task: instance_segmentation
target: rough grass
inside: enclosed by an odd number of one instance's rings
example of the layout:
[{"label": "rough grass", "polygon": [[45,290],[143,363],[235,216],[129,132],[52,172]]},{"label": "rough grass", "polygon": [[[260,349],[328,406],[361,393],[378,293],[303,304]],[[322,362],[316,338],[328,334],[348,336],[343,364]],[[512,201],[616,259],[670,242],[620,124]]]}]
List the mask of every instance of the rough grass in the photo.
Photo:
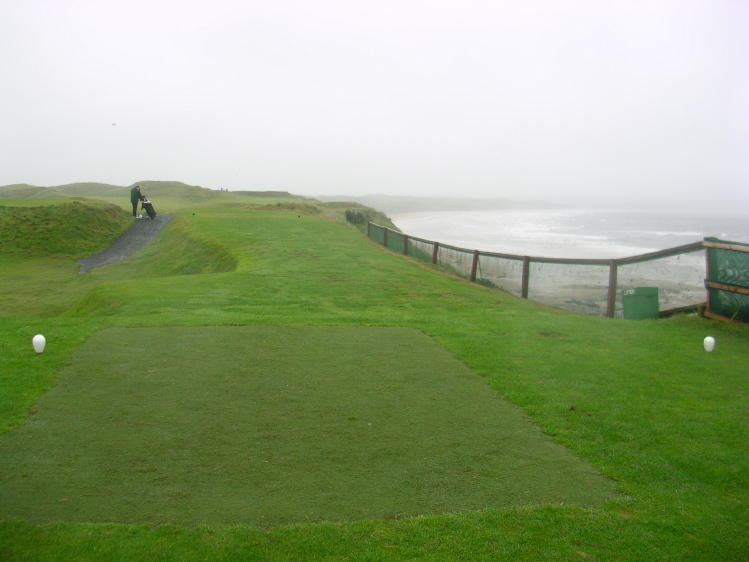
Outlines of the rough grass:
[{"label": "rough grass", "polygon": [[129,226],[130,222],[126,214],[119,208],[112,205],[91,202],[73,201],[56,204],[33,207],[0,206],[0,238],[3,242],[0,246],[0,254],[27,258],[43,256],[62,255],[80,257],[100,250],[106,247]]},{"label": "rough grass", "polygon": [[[0,276],[5,301],[17,314],[0,316],[0,400],[3,427],[18,426],[42,390],[54,384],[57,370],[69,362],[74,350],[97,330],[113,326],[238,324],[251,325],[360,325],[409,327],[429,335],[481,377],[500,395],[520,406],[547,434],[617,482],[624,495],[591,509],[547,504],[390,520],[374,520],[342,524],[308,524],[263,531],[247,526],[198,527],[8,522],[0,524],[0,554],[9,559],[278,559],[464,560],[521,559],[745,559],[749,550],[746,507],[749,503],[749,419],[746,368],[749,347],[746,326],[732,326],[693,317],[637,322],[582,316],[560,312],[440,274],[428,266],[385,251],[345,225],[289,213],[255,212],[238,208],[208,210],[189,216],[189,233],[231,249],[238,261],[235,271],[202,275],[137,278],[136,260],[126,260],[90,277],[91,286],[75,287],[77,277],[54,261],[39,260],[34,268],[9,279],[6,267]],[[61,288],[53,308],[67,311],[85,298],[95,299],[82,317],[25,317],[13,295],[45,284],[45,262]],[[36,357],[31,350],[30,337],[39,331],[48,336],[48,352]],[[712,334],[719,342],[713,354],[702,351],[702,338]]]}]

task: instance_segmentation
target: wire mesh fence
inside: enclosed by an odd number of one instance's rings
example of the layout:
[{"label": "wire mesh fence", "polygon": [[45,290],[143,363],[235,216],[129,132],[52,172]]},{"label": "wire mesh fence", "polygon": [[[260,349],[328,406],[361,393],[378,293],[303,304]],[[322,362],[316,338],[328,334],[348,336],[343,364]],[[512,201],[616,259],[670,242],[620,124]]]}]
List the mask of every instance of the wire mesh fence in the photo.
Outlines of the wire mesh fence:
[{"label": "wire mesh fence", "polygon": [[[368,236],[393,251],[435,264],[473,282],[502,290],[518,296],[576,312],[594,315],[625,316],[622,295],[629,290],[644,287],[657,289],[659,311],[694,309],[706,304],[706,285],[721,315],[741,319],[749,316],[749,244],[728,243],[712,239],[642,255],[615,259],[590,259],[580,260],[523,256],[519,255],[481,252],[414,237],[374,223],[368,223]],[[712,281],[706,268],[705,247],[714,252],[707,262],[726,279],[739,284],[735,285]]]},{"label": "wire mesh fence", "polygon": [[668,256],[637,262],[622,264],[618,266],[618,286],[620,290],[624,290],[641,286],[658,287],[660,307],[664,309],[673,309],[687,306],[697,302],[705,301],[706,295],[704,286],[705,274],[705,264],[704,249],[700,248],[693,252]]},{"label": "wire mesh fence", "polygon": [[408,237],[408,255],[427,262],[432,262],[437,244],[432,242],[412,237]]},{"label": "wire mesh fence", "polygon": [[386,233],[386,244],[388,248],[396,252],[404,253],[404,235],[396,231],[388,230]]},{"label": "wire mesh fence", "polygon": [[465,278],[469,278],[473,261],[473,252],[471,251],[447,245],[440,244],[437,259],[437,264],[445,268],[454,272],[460,276]]},{"label": "wire mesh fence", "polygon": [[522,284],[523,260],[515,257],[503,257],[497,254],[493,255],[479,253],[478,257],[477,276],[476,281],[483,285],[500,289],[518,296],[522,295]]},{"label": "wire mesh fence", "polygon": [[607,313],[608,297],[608,284],[611,266],[607,263],[576,263],[535,261],[531,259],[529,263],[529,272],[528,295],[529,299],[572,311],[595,315],[603,315]]},{"label": "wire mesh fence", "polygon": [[368,225],[368,236],[372,239],[384,245],[384,239],[386,228],[375,224],[370,222]]}]

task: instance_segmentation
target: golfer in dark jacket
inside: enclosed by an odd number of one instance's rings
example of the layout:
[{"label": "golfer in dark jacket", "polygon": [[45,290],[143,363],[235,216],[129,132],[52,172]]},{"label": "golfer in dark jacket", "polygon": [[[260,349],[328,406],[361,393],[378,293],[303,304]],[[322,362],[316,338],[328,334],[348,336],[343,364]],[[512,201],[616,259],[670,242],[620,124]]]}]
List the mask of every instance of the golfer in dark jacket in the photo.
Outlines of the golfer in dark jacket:
[{"label": "golfer in dark jacket", "polygon": [[132,188],[130,193],[131,197],[131,201],[133,209],[133,216],[136,217],[137,215],[137,207],[140,200],[144,198],[140,191],[140,187],[141,186],[137,185]]}]

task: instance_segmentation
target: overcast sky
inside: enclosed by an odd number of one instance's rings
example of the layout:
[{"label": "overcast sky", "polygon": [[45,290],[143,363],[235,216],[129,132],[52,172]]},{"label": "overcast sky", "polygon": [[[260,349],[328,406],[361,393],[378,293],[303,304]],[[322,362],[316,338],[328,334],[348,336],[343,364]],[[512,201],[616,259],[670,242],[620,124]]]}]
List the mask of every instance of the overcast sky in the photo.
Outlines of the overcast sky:
[{"label": "overcast sky", "polygon": [[24,182],[42,186],[90,180],[125,185],[138,180],[176,180],[215,188],[287,190],[301,195],[384,193],[388,194],[486,196],[564,201],[592,194],[639,199],[719,200],[749,210],[749,2],[745,0],[577,0],[413,1],[315,0],[213,1],[0,0],[0,185]]}]

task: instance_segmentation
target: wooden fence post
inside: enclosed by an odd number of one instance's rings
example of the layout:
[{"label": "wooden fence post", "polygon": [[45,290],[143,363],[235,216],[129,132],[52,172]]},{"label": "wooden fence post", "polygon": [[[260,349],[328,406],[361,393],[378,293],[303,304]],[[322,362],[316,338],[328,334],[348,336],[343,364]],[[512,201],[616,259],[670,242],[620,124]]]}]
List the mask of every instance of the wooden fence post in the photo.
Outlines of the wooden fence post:
[{"label": "wooden fence post", "polygon": [[437,264],[438,260],[439,244],[438,242],[434,242],[433,245],[432,262],[433,264]]},{"label": "wooden fence post", "polygon": [[608,284],[607,307],[606,315],[612,319],[615,315],[616,295],[617,285],[617,264],[616,260],[610,260],[609,265],[609,280]]},{"label": "wooden fence post", "polygon": [[522,274],[521,287],[521,298],[528,299],[529,283],[530,259],[528,256],[523,256]]},{"label": "wooden fence post", "polygon": [[705,278],[706,300],[705,310],[709,313],[712,311],[711,300],[711,293],[710,289],[707,284],[712,281],[713,275],[712,275],[710,255],[711,248],[705,245],[703,240],[703,244],[705,255]]},{"label": "wooden fence post", "polygon": [[471,267],[470,280],[471,282],[475,282],[477,273],[479,256],[479,250],[474,250],[473,254],[473,258]]},{"label": "wooden fence post", "polygon": [[403,254],[407,256],[408,254],[408,239],[409,239],[408,235],[403,235]]},{"label": "wooden fence post", "polygon": [[383,227],[383,244],[386,248],[388,245],[388,231],[389,229],[387,227]]},{"label": "wooden fence post", "polygon": [[370,238],[371,238],[371,221],[368,221],[367,224],[367,237]]}]

